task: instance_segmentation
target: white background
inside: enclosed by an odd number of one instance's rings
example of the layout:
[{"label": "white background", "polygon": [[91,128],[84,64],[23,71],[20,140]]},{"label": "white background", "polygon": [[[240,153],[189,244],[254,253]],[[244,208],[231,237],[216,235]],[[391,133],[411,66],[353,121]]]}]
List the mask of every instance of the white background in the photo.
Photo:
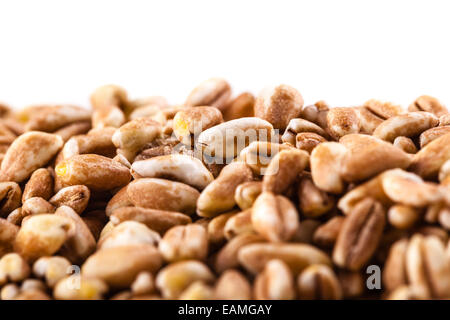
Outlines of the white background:
[{"label": "white background", "polygon": [[0,100],[17,107],[43,102],[76,103],[87,106],[89,94],[100,84],[115,83],[124,86],[132,97],[160,94],[166,96],[172,104],[182,102],[194,85],[210,76],[222,76],[229,80],[235,93],[246,89],[256,93],[266,85],[284,83],[294,86],[301,92],[307,104],[323,98],[333,106],[357,105],[372,97],[392,101],[406,106],[419,95],[426,94],[434,95],[450,106],[450,51],[449,42],[450,26],[449,9],[445,1],[267,1],[192,1],[52,1],[1,1],[0,3]]}]

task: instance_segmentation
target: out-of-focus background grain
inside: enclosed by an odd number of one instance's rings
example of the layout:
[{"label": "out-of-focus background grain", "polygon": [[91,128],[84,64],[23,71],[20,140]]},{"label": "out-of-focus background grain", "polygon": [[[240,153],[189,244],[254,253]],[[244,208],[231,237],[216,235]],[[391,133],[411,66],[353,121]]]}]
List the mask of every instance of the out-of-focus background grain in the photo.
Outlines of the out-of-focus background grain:
[{"label": "out-of-focus background grain", "polygon": [[88,95],[100,84],[115,83],[124,86],[133,97],[157,94],[164,95],[173,103],[182,102],[192,87],[202,80],[212,76],[222,76],[229,80],[236,92],[247,90],[257,93],[263,86],[285,82],[298,88],[308,104],[323,98],[333,106],[355,105],[373,97],[407,105],[421,94],[433,95],[450,106],[450,37],[449,1],[320,1],[247,1],[239,0],[217,1],[213,0],[165,1],[0,1],[0,100],[17,107],[44,102],[77,103],[88,107]]}]

